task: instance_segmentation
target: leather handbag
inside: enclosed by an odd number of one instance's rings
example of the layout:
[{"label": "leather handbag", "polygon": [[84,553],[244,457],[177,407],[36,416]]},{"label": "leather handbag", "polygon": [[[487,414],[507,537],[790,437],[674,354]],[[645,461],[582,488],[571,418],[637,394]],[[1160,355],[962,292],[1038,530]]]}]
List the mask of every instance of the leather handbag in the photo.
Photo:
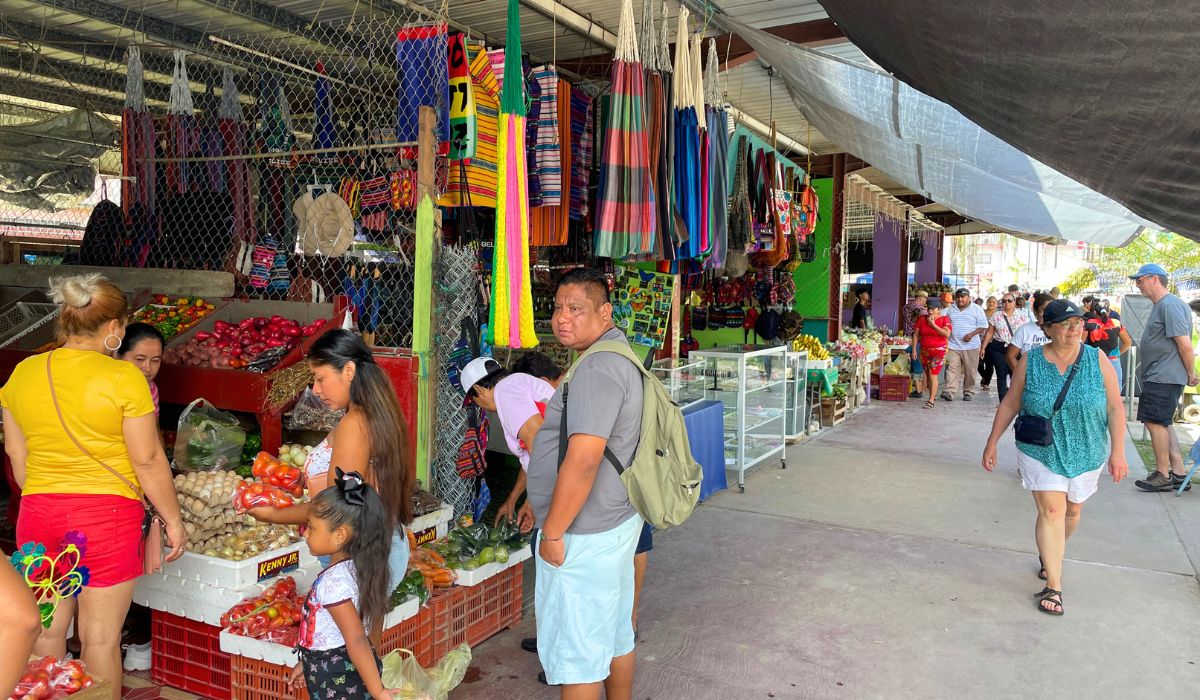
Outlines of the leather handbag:
[{"label": "leather handbag", "polygon": [[1051,420],[1053,416],[1061,407],[1070,386],[1082,360],[1085,349],[1081,346],[1077,357],[1072,366],[1069,374],[1055,401],[1050,417],[1046,417],[1024,414],[1017,417],[1014,425],[1015,439],[1019,442],[1036,445],[1045,446],[1053,444],[1053,430]]},{"label": "leather handbag", "polygon": [[60,407],[53,381],[51,365],[53,351],[47,355],[47,373],[51,397],[61,424],[68,437],[81,452],[118,478],[135,493],[141,502],[144,510],[144,515],[141,527],[140,552],[143,563],[143,572],[148,575],[161,571],[164,559],[163,550],[165,539],[165,523],[156,512],[142,490],[123,475],[93,455],[81,444],[68,427]]}]

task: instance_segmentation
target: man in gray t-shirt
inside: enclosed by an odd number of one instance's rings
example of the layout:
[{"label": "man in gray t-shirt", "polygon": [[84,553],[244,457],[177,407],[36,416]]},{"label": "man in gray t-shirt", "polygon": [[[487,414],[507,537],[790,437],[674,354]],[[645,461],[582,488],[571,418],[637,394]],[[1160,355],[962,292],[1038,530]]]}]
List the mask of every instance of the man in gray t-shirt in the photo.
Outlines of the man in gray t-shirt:
[{"label": "man in gray t-shirt", "polygon": [[[643,401],[642,374],[627,358],[605,351],[588,356],[577,365],[548,402],[543,425],[535,437],[528,469],[527,492],[540,533],[535,545],[537,649],[548,683],[563,686],[563,696],[603,683],[608,697],[630,697],[634,672],[634,554],[644,522],[629,502],[628,493],[614,465],[605,457],[606,447],[622,464],[628,466],[639,443]],[[565,346],[581,354],[599,340],[628,342],[614,325],[606,277],[599,271],[579,268],[564,275],[556,292],[552,324],[556,338]],[[567,417],[565,454],[559,454],[564,402]]]},{"label": "man in gray t-shirt", "polygon": [[1133,277],[1139,290],[1154,304],[1139,344],[1139,358],[1141,362],[1143,383],[1139,399],[1138,420],[1144,424],[1150,435],[1156,463],[1156,472],[1145,479],[1136,481],[1135,486],[1147,491],[1169,491],[1182,485],[1186,473],[1173,425],[1175,413],[1184,385],[1197,385],[1192,342],[1192,322],[1190,310],[1182,300],[1167,291],[1168,276],[1158,264],[1144,264]]}]

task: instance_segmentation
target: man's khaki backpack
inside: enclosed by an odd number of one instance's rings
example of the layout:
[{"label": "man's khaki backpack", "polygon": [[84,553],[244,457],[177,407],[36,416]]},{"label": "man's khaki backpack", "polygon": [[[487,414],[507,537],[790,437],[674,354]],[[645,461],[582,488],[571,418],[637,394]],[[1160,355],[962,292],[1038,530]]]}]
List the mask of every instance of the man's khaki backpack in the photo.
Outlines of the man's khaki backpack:
[{"label": "man's khaki backpack", "polygon": [[692,514],[699,499],[702,470],[691,453],[682,412],[660,381],[646,369],[628,344],[617,341],[602,341],[594,344],[580,356],[564,376],[562,389],[563,407],[560,427],[559,450],[559,466],[565,457],[568,442],[567,419],[569,384],[575,370],[584,359],[598,352],[611,352],[627,358],[643,375],[643,405],[640,440],[630,464],[624,467],[609,448],[605,447],[605,457],[616,469],[627,489],[631,503],[640,515],[658,531],[681,524]]}]

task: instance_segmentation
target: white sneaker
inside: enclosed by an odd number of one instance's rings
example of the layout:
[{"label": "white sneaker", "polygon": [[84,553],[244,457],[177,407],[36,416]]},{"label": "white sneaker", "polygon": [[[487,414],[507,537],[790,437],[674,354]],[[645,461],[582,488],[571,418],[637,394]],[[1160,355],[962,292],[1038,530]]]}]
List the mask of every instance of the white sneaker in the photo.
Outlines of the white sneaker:
[{"label": "white sneaker", "polygon": [[151,669],[151,644],[148,642],[141,645],[135,645],[131,644],[127,646],[123,666],[124,670],[129,671],[143,671]]}]

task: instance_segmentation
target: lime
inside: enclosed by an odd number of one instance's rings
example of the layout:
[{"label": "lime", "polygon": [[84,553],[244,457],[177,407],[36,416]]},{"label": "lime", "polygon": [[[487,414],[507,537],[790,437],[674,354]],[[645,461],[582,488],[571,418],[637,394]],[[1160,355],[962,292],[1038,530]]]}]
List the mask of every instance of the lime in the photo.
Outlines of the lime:
[{"label": "lime", "polygon": [[478,559],[472,558],[462,563],[462,568],[469,571],[474,570],[480,567],[481,563]]},{"label": "lime", "polygon": [[489,546],[482,549],[478,556],[478,560],[481,565],[491,563],[496,561],[496,552],[494,548]]},{"label": "lime", "polygon": [[499,545],[495,547],[494,554],[494,558],[496,562],[503,564],[508,562],[510,553],[507,547],[503,545]]}]

